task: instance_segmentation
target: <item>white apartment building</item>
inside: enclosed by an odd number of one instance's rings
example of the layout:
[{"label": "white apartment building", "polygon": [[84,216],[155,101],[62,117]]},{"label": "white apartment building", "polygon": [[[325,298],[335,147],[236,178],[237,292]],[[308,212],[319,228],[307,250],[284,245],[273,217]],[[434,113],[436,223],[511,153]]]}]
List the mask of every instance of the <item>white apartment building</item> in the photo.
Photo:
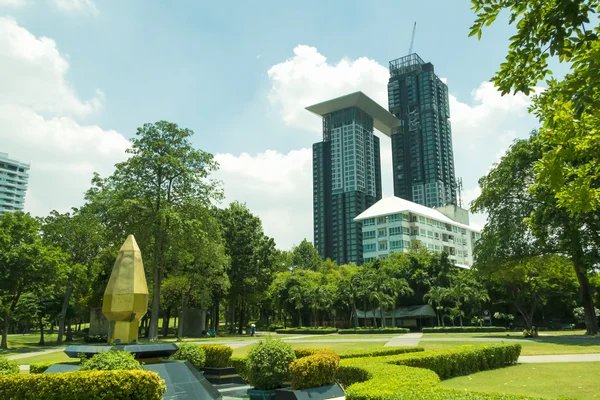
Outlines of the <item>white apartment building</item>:
[{"label": "white apartment building", "polygon": [[378,258],[386,258],[392,252],[408,251],[412,243],[417,241],[430,250],[448,253],[450,259],[457,267],[468,268],[473,265],[473,245],[480,236],[480,229],[469,224],[468,211],[453,205],[441,207],[434,209],[393,196],[383,198],[355,218],[355,222],[362,223],[363,257],[365,263]]},{"label": "white apartment building", "polygon": [[29,165],[9,158],[7,153],[0,152],[0,213],[14,211],[22,211],[24,207],[25,196],[27,188]]}]

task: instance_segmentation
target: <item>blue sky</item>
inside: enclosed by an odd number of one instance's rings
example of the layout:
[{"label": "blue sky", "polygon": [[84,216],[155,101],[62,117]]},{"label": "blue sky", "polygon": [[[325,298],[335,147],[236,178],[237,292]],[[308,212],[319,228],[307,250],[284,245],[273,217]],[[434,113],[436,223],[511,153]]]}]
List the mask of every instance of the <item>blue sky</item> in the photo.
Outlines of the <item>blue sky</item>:
[{"label": "blue sky", "polygon": [[[23,47],[40,45],[49,56],[35,59],[22,54],[3,52],[11,67],[4,67],[2,80],[34,82],[28,95],[0,98],[0,107],[5,107],[5,119],[0,118],[1,149],[32,163],[32,178],[27,206],[32,213],[43,214],[54,208],[63,210],[80,202],[92,169],[109,174],[114,161],[122,158],[122,147],[141,124],[166,119],[196,131],[194,145],[219,156],[227,199],[245,201],[264,221],[266,230],[284,249],[306,237],[312,239],[309,147],[319,139],[319,120],[302,107],[348,91],[362,90],[385,105],[387,61],[407,54],[413,23],[417,22],[414,50],[424,59],[433,63],[439,76],[447,79],[454,104],[452,112],[457,175],[462,175],[471,198],[476,192],[476,181],[501,154],[514,137],[525,136],[537,123],[525,113],[528,98],[500,98],[485,84],[502,63],[512,31],[503,18],[485,32],[482,42],[467,37],[473,17],[469,1],[319,1],[285,2],[114,0],[0,0],[0,17],[7,17],[4,45],[10,47],[8,32],[12,30],[23,36]],[[61,169],[65,181],[37,174],[35,167],[63,162],[65,158],[73,160]],[[14,117],[14,107],[40,117],[40,128],[33,129]],[[76,143],[67,150],[60,136],[63,128]],[[57,60],[68,64],[68,70],[48,66]],[[252,184],[270,190],[252,192],[246,185]],[[88,111],[74,110],[84,104],[90,105]],[[43,37],[52,39],[54,47],[42,41]],[[41,92],[53,100],[39,100]],[[50,125],[52,134],[40,135]],[[383,184],[390,195],[391,181]]]}]

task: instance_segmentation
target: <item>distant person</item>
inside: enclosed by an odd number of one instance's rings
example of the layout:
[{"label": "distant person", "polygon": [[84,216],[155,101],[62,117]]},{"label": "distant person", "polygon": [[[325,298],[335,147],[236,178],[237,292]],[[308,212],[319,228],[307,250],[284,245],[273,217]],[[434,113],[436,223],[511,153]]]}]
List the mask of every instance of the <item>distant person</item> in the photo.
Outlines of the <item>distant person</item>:
[{"label": "distant person", "polygon": [[251,336],[255,336],[256,332],[256,326],[255,324],[251,324]]}]

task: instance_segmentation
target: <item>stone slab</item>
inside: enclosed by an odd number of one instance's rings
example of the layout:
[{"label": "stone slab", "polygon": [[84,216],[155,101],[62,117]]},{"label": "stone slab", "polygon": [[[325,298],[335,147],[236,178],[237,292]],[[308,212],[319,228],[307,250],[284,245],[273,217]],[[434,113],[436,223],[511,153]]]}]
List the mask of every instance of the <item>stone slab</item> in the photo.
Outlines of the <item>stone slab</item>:
[{"label": "stone slab", "polygon": [[278,400],[314,400],[331,399],[345,396],[345,393],[339,385],[334,384],[315,388],[299,390],[294,390],[290,388],[277,389],[275,399]]},{"label": "stone slab", "polygon": [[169,361],[162,362],[164,363],[144,365],[143,369],[155,372],[159,374],[160,378],[164,380],[167,390],[163,397],[164,400],[213,400],[222,399],[221,393],[197,370],[188,362]]},{"label": "stone slab", "polygon": [[176,352],[178,348],[175,343],[158,343],[154,344],[109,345],[70,345],[64,350],[65,354],[71,358],[79,358],[79,354],[84,354],[89,358],[96,354],[110,351],[111,349],[115,349],[128,352],[134,354],[138,359],[161,358],[167,358]]}]

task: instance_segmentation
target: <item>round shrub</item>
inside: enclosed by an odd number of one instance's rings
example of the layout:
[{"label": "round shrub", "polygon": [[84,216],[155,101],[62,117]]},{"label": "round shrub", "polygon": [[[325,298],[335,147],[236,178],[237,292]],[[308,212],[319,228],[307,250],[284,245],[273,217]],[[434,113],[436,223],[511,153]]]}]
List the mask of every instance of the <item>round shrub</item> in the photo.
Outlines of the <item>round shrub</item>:
[{"label": "round shrub", "polygon": [[298,359],[290,364],[290,371],[292,388],[296,390],[319,387],[332,384],[334,383],[340,360],[336,354],[330,351],[327,351]]},{"label": "round shrub", "polygon": [[280,386],[289,376],[289,366],[296,358],[293,350],[290,345],[280,340],[269,340],[267,341],[262,341],[249,353],[247,362],[248,368],[248,378],[249,382],[255,389],[266,390],[271,390]]},{"label": "round shrub", "polygon": [[178,349],[169,359],[174,360],[189,361],[194,367],[198,369],[204,367],[206,360],[206,354],[204,350],[199,346],[194,344],[188,343],[182,343],[178,345]]},{"label": "round shrub", "polygon": [[136,360],[134,355],[127,352],[115,350],[96,354],[89,359],[82,361],[81,370],[86,371],[99,371],[122,370],[141,370],[142,368],[141,364]]},{"label": "round shrub", "polygon": [[18,365],[15,361],[7,359],[7,358],[0,356],[0,375],[17,374],[19,374],[20,370]]},{"label": "round shrub", "polygon": [[199,347],[203,349],[206,355],[205,367],[214,368],[226,368],[229,364],[229,360],[232,356],[233,350],[231,347],[222,345],[211,344],[209,345],[200,345]]}]

